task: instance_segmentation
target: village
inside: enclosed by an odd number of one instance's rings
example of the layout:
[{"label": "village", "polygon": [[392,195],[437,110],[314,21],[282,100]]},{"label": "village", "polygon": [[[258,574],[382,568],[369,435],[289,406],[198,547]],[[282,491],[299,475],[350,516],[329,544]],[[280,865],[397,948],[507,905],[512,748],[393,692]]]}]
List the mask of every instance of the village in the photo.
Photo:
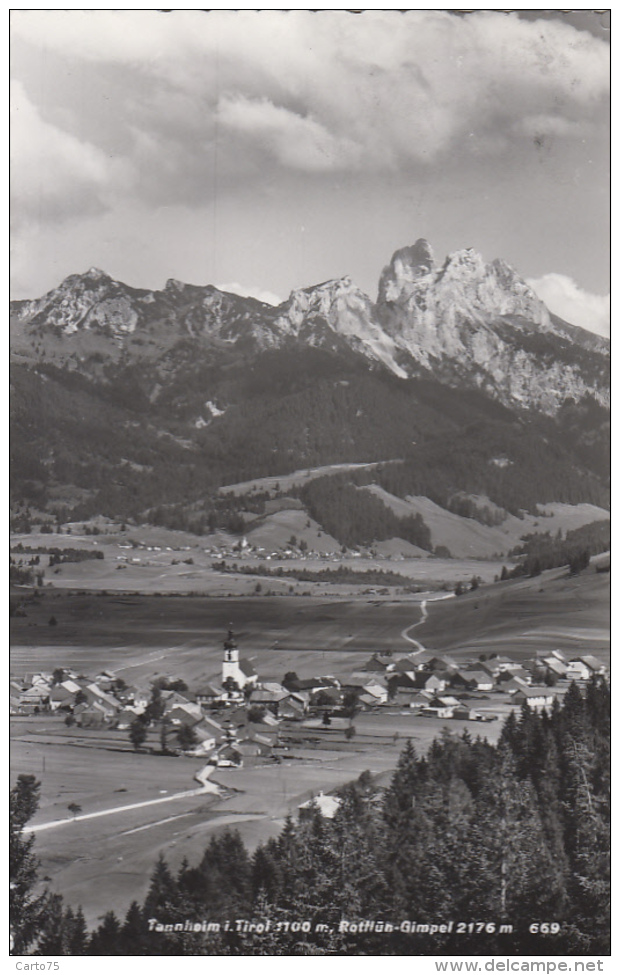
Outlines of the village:
[{"label": "village", "polygon": [[606,676],[606,667],[597,657],[587,654],[569,658],[560,649],[534,655],[531,659],[517,660],[508,655],[458,652],[458,657],[426,650],[405,654],[386,651],[372,653],[353,673],[300,678],[290,670],[278,680],[262,679],[247,658],[241,655],[232,628],[224,639],[220,679],[190,687],[179,675],[159,676],[148,685],[134,686],[107,669],[90,676],[59,666],[50,673],[34,673],[10,678],[10,715],[15,716],[55,716],[77,734],[98,729],[115,732],[136,751],[198,757],[213,766],[230,768],[280,762],[292,741],[308,734],[324,748],[326,739],[337,730],[350,742],[356,735],[355,719],[362,715],[371,723],[374,714],[397,714],[404,718],[399,727],[406,728],[406,716],[481,723],[497,720],[525,704],[535,712],[553,708],[555,698],[562,698],[573,681],[581,686],[593,676]]}]

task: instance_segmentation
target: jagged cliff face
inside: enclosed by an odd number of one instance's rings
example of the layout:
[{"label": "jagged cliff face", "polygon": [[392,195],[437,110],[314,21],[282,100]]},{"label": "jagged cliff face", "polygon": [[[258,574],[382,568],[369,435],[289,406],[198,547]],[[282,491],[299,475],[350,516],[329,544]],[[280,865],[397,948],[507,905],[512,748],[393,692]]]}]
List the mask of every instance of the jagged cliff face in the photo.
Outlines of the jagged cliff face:
[{"label": "jagged cliff face", "polygon": [[381,275],[375,315],[397,347],[444,382],[475,386],[507,405],[517,405],[554,414],[568,397],[578,400],[589,393],[604,404],[608,401],[606,343],[556,320],[528,285],[504,262],[498,259],[488,264],[473,249],[462,250],[449,255],[441,266],[437,265],[428,242],[420,239],[413,246],[397,251]]},{"label": "jagged cliff face", "polygon": [[232,350],[249,358],[268,349],[311,347],[364,357],[372,367],[385,367],[400,378],[429,374],[445,384],[480,389],[504,404],[554,414],[569,397],[577,401],[589,394],[605,405],[609,401],[608,342],[556,319],[515,271],[500,259],[487,264],[473,249],[454,252],[439,266],[427,241],[397,250],[381,275],[376,304],[346,277],[291,292],[289,299],[277,308],[207,286],[194,286],[170,279],[162,291],[135,290],[96,269],[70,277],[41,299],[12,303],[12,348],[21,361],[44,360],[87,370],[89,362],[148,361],[163,363],[169,374],[175,350],[180,354],[178,370],[190,355],[215,357],[219,351]]}]

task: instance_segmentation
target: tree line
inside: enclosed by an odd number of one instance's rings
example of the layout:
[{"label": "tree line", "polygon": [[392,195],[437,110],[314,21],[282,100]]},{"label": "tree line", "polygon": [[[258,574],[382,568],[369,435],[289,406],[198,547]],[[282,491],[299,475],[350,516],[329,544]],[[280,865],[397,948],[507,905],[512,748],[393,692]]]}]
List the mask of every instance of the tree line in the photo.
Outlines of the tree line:
[{"label": "tree line", "polygon": [[535,577],[547,569],[568,565],[570,573],[574,575],[588,567],[591,556],[609,550],[611,542],[610,521],[605,520],[595,522],[567,532],[564,539],[560,531],[553,538],[550,533],[526,535],[522,543],[510,552],[510,556],[521,559],[510,572],[503,567],[501,580],[523,576]]}]

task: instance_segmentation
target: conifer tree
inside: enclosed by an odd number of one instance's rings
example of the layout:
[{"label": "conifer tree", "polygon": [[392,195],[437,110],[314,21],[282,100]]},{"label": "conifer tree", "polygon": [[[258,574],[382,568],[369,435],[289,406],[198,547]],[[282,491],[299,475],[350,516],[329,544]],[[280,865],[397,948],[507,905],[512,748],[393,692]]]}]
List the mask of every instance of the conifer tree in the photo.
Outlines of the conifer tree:
[{"label": "conifer tree", "polygon": [[40,784],[33,775],[19,775],[16,785],[10,790],[9,831],[9,858],[10,878],[9,917],[12,941],[11,954],[25,954],[37,939],[46,922],[48,903],[48,892],[36,893],[38,877],[38,861],[33,851],[35,840],[33,833],[25,839],[23,829],[36,811],[39,803]]}]

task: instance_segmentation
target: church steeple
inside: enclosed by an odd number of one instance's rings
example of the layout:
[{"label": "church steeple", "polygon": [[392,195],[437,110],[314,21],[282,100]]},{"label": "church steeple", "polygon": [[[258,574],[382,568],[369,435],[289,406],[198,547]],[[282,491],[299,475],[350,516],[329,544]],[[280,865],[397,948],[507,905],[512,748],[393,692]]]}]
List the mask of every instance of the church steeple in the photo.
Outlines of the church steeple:
[{"label": "church steeple", "polygon": [[239,658],[239,653],[231,623],[227,635],[223,643],[222,682],[225,686],[230,679],[236,684],[238,689],[242,690],[248,684],[255,684],[257,680],[257,674],[249,661]]},{"label": "church steeple", "polygon": [[224,641],[224,661],[228,663],[238,663],[238,651],[232,628],[230,628],[227,637]]}]

